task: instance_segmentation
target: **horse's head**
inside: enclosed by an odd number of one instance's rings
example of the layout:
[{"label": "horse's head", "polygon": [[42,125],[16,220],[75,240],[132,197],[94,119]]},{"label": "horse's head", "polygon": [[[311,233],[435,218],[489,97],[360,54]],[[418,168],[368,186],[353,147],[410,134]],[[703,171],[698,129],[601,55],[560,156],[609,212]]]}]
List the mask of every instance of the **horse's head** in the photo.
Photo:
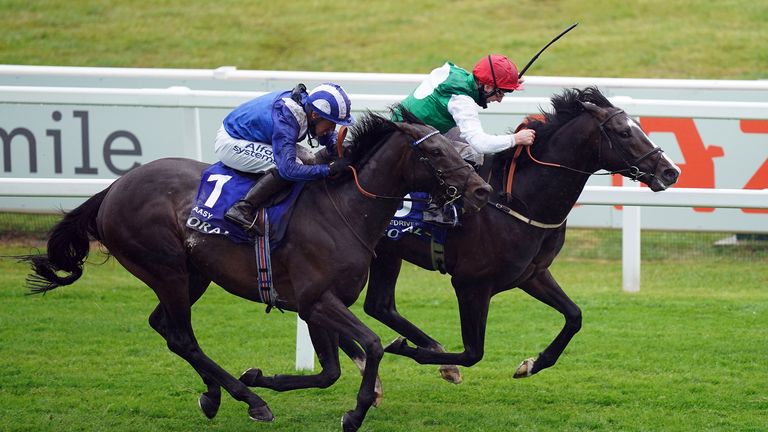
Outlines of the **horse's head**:
[{"label": "horse's head", "polygon": [[546,162],[552,162],[561,167],[586,174],[591,174],[601,169],[645,182],[654,191],[664,190],[676,182],[681,170],[665,155],[662,149],[653,143],[635,120],[613,104],[594,86],[583,89],[566,89],[563,93],[552,98],[553,112],[542,112],[544,121],[532,120],[528,125],[536,130],[537,136],[533,150],[544,157]]},{"label": "horse's head", "polygon": [[387,163],[394,167],[387,175],[399,174],[401,183],[406,193],[412,191],[428,191],[439,204],[455,200],[463,196],[466,210],[478,210],[487,203],[491,190],[490,186],[481,179],[470,165],[461,158],[451,142],[432,128],[423,124],[411,114],[403,109],[403,122],[393,122],[377,114],[369,113],[354,125],[352,132],[354,139],[350,147],[353,165],[362,169],[365,165],[381,165],[386,158],[391,160]]},{"label": "horse's head", "polygon": [[491,192],[491,187],[477,175],[473,167],[463,160],[449,139],[445,137],[433,128],[422,124],[412,123],[396,123],[399,130],[406,135],[410,149],[407,162],[412,168],[404,171],[410,183],[418,190],[431,190],[431,195],[440,204],[458,199],[463,196],[466,210],[478,210],[487,203]]},{"label": "horse's head", "polygon": [[636,121],[621,109],[613,106],[602,107],[590,102],[582,102],[582,106],[595,120],[598,124],[600,135],[598,146],[598,160],[602,169],[619,173],[634,180],[639,180],[647,184],[654,191],[661,191],[666,189],[677,181],[681,170],[671,159],[666,156],[661,148],[652,142]]}]

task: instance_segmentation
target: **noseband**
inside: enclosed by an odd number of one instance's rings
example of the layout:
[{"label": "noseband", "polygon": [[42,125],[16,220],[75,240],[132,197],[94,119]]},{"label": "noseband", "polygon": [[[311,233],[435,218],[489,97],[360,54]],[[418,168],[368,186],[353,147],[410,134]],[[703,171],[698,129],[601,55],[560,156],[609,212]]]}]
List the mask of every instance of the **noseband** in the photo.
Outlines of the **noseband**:
[{"label": "noseband", "polygon": [[[432,163],[428,157],[420,147],[420,144],[440,132],[436,130],[429,133],[420,139],[413,141],[410,145],[412,149],[416,154],[420,162],[426,165],[440,186],[446,186],[443,196],[447,198],[445,204],[449,204],[460,198],[467,186],[469,178],[474,169],[467,163],[462,164],[448,169],[444,171],[436,168]],[[464,180],[461,192],[456,186],[448,185],[445,180],[445,174],[465,168],[469,170]]]}]

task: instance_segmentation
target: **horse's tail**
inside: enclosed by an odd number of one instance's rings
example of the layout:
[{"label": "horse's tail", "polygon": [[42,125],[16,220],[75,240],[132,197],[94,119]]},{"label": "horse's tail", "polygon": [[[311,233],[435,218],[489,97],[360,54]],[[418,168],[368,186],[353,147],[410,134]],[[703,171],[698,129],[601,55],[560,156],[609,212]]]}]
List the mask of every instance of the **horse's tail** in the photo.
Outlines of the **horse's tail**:
[{"label": "horse's tail", "polygon": [[[65,214],[63,218],[49,233],[47,245],[47,254],[28,255],[18,257],[20,261],[30,263],[33,271],[27,278],[27,284],[32,294],[44,293],[60,286],[70,285],[81,277],[83,270],[84,263],[89,253],[90,245],[90,239],[100,240],[97,229],[96,218],[99,209],[109,189],[108,188],[90,198],[77,208]],[[58,272],[67,273],[59,276]]]}]

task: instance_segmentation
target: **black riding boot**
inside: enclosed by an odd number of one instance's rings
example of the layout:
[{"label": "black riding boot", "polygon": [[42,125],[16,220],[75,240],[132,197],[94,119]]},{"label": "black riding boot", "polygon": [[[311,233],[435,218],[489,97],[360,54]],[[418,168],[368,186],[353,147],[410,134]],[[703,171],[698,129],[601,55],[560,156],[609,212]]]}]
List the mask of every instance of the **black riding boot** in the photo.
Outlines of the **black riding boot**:
[{"label": "black riding boot", "polygon": [[251,230],[255,227],[256,212],[265,201],[273,195],[287,187],[292,183],[280,177],[276,170],[272,169],[264,174],[257,182],[247,193],[244,198],[233,205],[225,214],[225,219],[241,225],[247,230]]}]

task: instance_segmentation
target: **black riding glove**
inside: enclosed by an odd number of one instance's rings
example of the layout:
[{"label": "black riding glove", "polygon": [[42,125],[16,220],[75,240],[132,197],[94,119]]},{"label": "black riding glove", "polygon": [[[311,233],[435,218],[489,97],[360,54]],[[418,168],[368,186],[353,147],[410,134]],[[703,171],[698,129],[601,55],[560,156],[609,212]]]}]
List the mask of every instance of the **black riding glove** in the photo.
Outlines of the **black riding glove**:
[{"label": "black riding glove", "polygon": [[329,168],[329,175],[334,176],[343,172],[346,171],[350,164],[350,161],[343,157],[330,163]]}]

